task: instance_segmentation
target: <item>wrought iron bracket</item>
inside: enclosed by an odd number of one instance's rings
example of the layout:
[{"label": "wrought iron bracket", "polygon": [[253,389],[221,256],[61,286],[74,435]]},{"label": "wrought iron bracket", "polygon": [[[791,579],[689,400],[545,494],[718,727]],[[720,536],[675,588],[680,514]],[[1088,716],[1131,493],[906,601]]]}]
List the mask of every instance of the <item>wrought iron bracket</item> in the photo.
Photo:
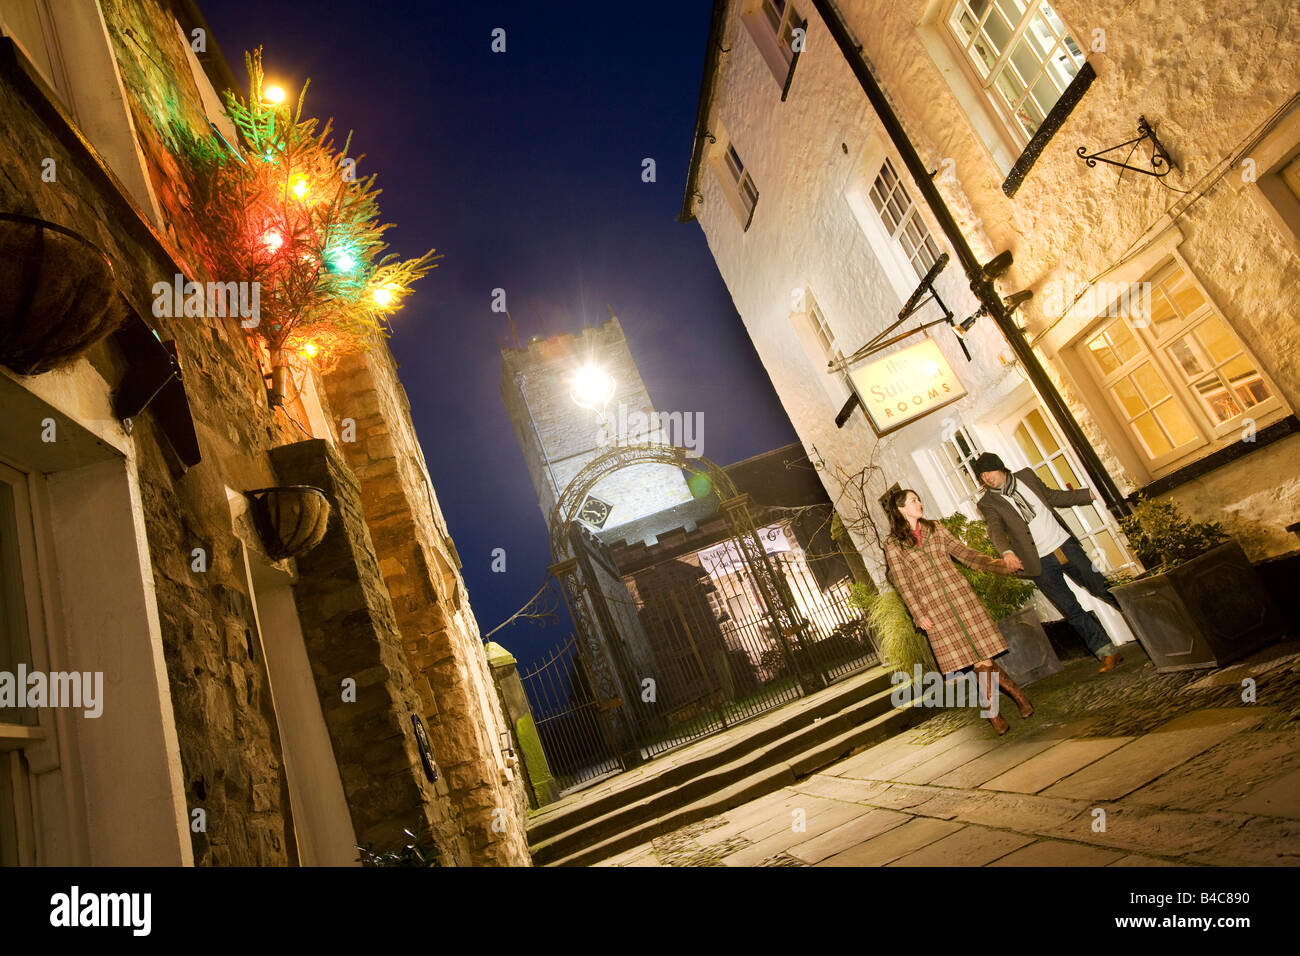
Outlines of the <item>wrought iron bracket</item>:
[{"label": "wrought iron bracket", "polygon": [[[1144,116],[1140,116],[1138,123],[1139,137],[1089,155],[1083,146],[1078,147],[1076,151],[1089,167],[1095,167],[1099,161],[1128,170],[1158,178],[1162,178],[1177,166],[1159,140],[1154,129],[1150,125]],[[1147,169],[1106,158],[1105,154],[1141,143],[1144,140],[1149,140],[1152,147],[1151,168]]]}]

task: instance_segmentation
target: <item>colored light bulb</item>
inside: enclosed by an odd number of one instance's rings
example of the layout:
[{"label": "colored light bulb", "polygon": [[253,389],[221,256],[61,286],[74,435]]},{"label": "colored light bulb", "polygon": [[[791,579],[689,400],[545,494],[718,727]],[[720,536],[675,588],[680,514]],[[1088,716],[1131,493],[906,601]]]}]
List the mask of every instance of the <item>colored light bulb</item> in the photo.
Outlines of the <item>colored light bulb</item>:
[{"label": "colored light bulb", "polygon": [[292,189],[294,195],[300,199],[304,197],[307,192],[308,187],[305,178],[299,177],[294,183]]},{"label": "colored light bulb", "polygon": [[309,341],[303,346],[301,350],[304,355],[308,357],[314,357],[317,353],[318,349],[315,343]]},{"label": "colored light bulb", "polygon": [[282,246],[284,241],[282,236],[278,231],[271,229],[266,232],[263,237],[263,241],[266,247],[272,252],[277,252]]},{"label": "colored light bulb", "polygon": [[285,100],[286,94],[282,87],[276,85],[265,88],[264,94],[267,101],[274,104],[280,104]]},{"label": "colored light bulb", "polygon": [[382,307],[385,307],[392,303],[393,298],[392,291],[387,287],[381,287],[374,290],[373,297],[376,303]]},{"label": "colored light bulb", "polygon": [[332,261],[336,270],[341,271],[350,271],[355,267],[356,263],[352,255],[345,251],[338,251],[332,254]]}]

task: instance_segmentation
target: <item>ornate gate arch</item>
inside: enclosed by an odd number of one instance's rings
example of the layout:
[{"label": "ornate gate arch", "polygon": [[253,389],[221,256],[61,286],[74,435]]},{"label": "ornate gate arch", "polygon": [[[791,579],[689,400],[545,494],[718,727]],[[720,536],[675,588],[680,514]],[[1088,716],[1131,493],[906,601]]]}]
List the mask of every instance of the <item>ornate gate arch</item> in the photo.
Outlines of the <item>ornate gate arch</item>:
[{"label": "ornate gate arch", "polygon": [[547,571],[562,583],[566,601],[602,697],[601,712],[607,715],[611,741],[626,767],[641,761],[641,748],[632,709],[623,705],[641,691],[603,601],[595,598],[589,568],[585,573],[574,536],[581,533],[576,522],[578,510],[590,491],[603,479],[624,468],[646,464],[666,464],[709,480],[719,499],[744,569],[750,574],[773,625],[777,641],[790,672],[797,675],[806,693],[826,683],[819,674],[805,672],[801,666],[807,655],[794,655],[788,641],[801,639],[807,624],[799,613],[787,583],[763,547],[749,510],[749,496],[739,492],[730,476],[720,466],[706,458],[689,456],[683,448],[662,444],[647,443],[616,447],[592,460],[568,483],[553,509],[550,520],[550,543],[553,562]]}]

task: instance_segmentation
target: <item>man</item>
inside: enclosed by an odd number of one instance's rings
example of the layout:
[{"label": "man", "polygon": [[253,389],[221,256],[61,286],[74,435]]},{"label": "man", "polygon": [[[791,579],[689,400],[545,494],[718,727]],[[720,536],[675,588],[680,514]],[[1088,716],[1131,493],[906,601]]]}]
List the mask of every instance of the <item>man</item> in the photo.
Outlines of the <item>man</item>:
[{"label": "man", "polygon": [[1031,578],[1047,599],[1058,609],[1102,663],[1099,672],[1109,672],[1124,660],[1096,619],[1084,610],[1066,581],[1066,574],[1096,597],[1121,609],[1078,541],[1054,509],[1058,507],[1084,505],[1097,498],[1090,489],[1068,490],[1049,489],[1029,468],[1012,474],[996,454],[982,453],[973,466],[987,490],[976,506],[986,522],[989,539],[1020,578]]}]

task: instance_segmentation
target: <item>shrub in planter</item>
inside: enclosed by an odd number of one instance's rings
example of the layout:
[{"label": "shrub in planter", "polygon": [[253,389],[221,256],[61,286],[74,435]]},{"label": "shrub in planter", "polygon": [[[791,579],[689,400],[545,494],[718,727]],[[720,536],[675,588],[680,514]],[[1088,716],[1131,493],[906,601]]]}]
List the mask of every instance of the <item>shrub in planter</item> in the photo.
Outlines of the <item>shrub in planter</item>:
[{"label": "shrub in planter", "polygon": [[866,611],[866,621],[875,638],[882,663],[893,670],[906,674],[909,682],[918,664],[923,673],[937,671],[938,667],[928,641],[917,631],[901,597],[896,591],[876,592],[863,583],[853,585],[850,602]]},{"label": "shrub in planter", "polygon": [[[1029,606],[1036,588],[1031,582],[1012,576],[968,568],[959,564],[959,570],[966,578],[1007,641],[1009,650],[996,660],[1018,684],[1025,685],[1057,672],[1062,666],[1033,608]],[[985,522],[970,520],[960,512],[941,520],[953,534],[973,549],[993,557],[1001,557],[988,538]]]},{"label": "shrub in planter", "polygon": [[1120,522],[1134,552],[1148,570],[1142,575],[1113,589],[1133,630],[1159,671],[1221,666],[1281,636],[1284,626],[1280,615],[1241,546],[1215,522],[1194,522],[1183,516],[1173,501],[1140,499],[1134,511]]}]

